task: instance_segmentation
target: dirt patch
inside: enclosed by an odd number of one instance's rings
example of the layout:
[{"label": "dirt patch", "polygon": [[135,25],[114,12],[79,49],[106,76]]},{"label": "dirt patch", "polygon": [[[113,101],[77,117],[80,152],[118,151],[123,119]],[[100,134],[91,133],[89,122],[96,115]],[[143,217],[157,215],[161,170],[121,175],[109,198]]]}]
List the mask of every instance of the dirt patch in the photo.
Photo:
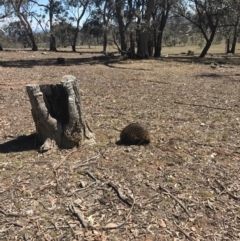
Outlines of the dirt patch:
[{"label": "dirt patch", "polygon": [[[130,61],[119,58],[107,59],[101,56],[83,55],[68,53],[34,53],[28,52],[1,52],[0,67],[0,224],[0,240],[7,240],[176,240],[240,240],[240,143],[239,136],[240,114],[240,80],[238,58],[224,60],[224,65],[216,63],[216,59],[206,59],[199,61],[195,58],[167,58]],[[39,145],[34,134],[35,128],[31,115],[31,109],[24,85],[30,83],[58,83],[65,74],[72,74],[78,78],[82,97],[83,107],[89,124],[96,136],[96,146],[84,146],[77,150],[60,150],[39,154],[36,149]],[[151,144],[146,146],[119,146],[114,143],[119,140],[120,130],[131,122],[141,122],[151,133]],[[66,65],[57,65],[56,61],[58,57],[65,57]]]}]

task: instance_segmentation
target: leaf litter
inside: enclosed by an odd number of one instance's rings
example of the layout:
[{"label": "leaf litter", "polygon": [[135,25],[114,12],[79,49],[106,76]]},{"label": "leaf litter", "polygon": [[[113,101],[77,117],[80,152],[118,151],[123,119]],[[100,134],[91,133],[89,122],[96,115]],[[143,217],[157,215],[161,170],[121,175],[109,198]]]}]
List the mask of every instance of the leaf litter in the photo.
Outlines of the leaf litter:
[{"label": "leaf litter", "polygon": [[[3,52],[1,62],[0,95],[0,240],[138,240],[142,241],[165,240],[240,240],[240,143],[239,134],[240,114],[239,96],[240,90],[239,59],[227,60],[226,68],[212,68],[199,60],[171,58],[129,61],[118,58],[99,62],[90,56],[84,57],[68,53],[64,54],[66,65],[57,66],[54,61],[61,53],[50,53],[46,56],[36,52],[32,61],[32,52],[27,52],[20,64],[18,61],[21,57],[19,52]],[[42,154],[38,153],[34,122],[31,116],[31,108],[25,89],[26,83],[58,83],[65,74],[73,74],[79,81],[83,106],[87,120],[96,137],[96,146],[86,146],[73,150],[55,150]],[[139,122],[145,125],[151,134],[151,143],[146,146],[120,146],[114,143],[119,140],[120,131],[130,122]]]}]

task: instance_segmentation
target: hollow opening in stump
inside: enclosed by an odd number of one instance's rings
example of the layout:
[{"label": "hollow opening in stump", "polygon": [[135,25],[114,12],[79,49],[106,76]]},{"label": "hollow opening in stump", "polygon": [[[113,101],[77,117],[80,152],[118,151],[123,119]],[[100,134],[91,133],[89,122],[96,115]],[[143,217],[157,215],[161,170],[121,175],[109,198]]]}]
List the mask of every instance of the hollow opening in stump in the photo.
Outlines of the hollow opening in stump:
[{"label": "hollow opening in stump", "polygon": [[41,85],[31,84],[26,86],[27,92],[28,93],[32,108],[32,115],[34,120],[39,141],[43,143],[40,149],[42,151],[46,151],[52,148],[55,144],[61,148],[72,148],[75,146],[79,146],[84,143],[95,144],[95,136],[91,130],[84,117],[80,93],[77,81],[75,77],[70,75],[65,75],[60,83],[61,84]]},{"label": "hollow opening in stump", "polygon": [[43,94],[43,98],[50,115],[59,122],[63,125],[64,125],[68,124],[69,120],[68,107],[68,94],[61,84],[58,84],[54,85],[40,85],[40,89]]}]

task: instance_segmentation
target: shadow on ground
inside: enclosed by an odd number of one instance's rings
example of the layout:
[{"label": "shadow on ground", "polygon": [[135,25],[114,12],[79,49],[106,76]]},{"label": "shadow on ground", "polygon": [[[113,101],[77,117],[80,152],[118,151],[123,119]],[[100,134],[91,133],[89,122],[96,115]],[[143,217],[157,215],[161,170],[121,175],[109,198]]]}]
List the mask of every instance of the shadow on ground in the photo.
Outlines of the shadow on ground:
[{"label": "shadow on ground", "polygon": [[[57,62],[57,58],[36,59],[16,60],[0,61],[0,66],[5,67],[24,68],[31,68],[35,66],[60,66],[58,67],[64,66],[79,65],[88,64],[95,65],[93,64],[98,64],[100,63],[105,64],[106,61],[110,61],[105,57],[104,56],[103,57],[99,57],[79,58],[68,58],[64,61],[67,63],[63,64],[58,64]],[[118,62],[120,60],[115,60],[115,62]],[[112,61],[114,62],[114,58]]]},{"label": "shadow on ground", "polygon": [[[111,68],[127,69],[127,68],[120,66],[115,66],[111,64],[124,63],[125,60],[130,60],[128,59],[122,59],[124,58],[118,56],[114,57],[98,56],[92,56],[94,57],[78,58],[66,58],[64,64],[58,64],[57,62],[57,58],[36,59],[30,60],[29,59],[23,60],[17,60],[1,61],[0,59],[0,66],[4,67],[15,68],[32,68],[35,66],[54,66],[63,67],[61,66],[86,65],[84,64],[94,65],[101,64]],[[131,68],[131,69],[147,71],[146,69],[138,68]],[[137,61],[137,59],[131,59],[131,61]]]},{"label": "shadow on ground", "polygon": [[0,153],[4,153],[19,152],[33,150],[37,149],[39,146],[39,144],[37,140],[37,135],[38,134],[34,133],[27,136],[26,135],[20,136],[13,140],[8,141],[4,143],[0,144]]},{"label": "shadow on ground", "polygon": [[[111,66],[111,64],[123,62],[126,60],[137,61],[141,61],[141,59],[131,59],[123,58],[119,56],[112,56],[114,57],[105,56],[100,53],[91,53],[94,55],[90,57],[83,57],[84,54],[92,54],[87,52],[85,53],[78,53],[82,56],[78,58],[65,58],[65,64],[57,64],[57,58],[47,57],[43,59],[42,58],[28,59],[1,60],[0,61],[0,66],[4,67],[27,68],[31,68],[35,66],[69,66],[78,65],[91,64],[89,65],[103,64],[109,67],[120,68],[124,68],[122,67]],[[154,58],[148,58],[164,62],[170,62],[191,63],[204,64],[209,65],[214,63],[218,65],[240,65],[240,56],[236,54],[231,56],[225,55],[220,55],[208,56],[204,58],[200,58],[197,56],[175,55],[170,55],[166,57]],[[58,53],[62,53],[62,57],[64,57],[64,53],[70,53],[68,52],[55,52]],[[76,55],[77,53],[70,52]]]}]

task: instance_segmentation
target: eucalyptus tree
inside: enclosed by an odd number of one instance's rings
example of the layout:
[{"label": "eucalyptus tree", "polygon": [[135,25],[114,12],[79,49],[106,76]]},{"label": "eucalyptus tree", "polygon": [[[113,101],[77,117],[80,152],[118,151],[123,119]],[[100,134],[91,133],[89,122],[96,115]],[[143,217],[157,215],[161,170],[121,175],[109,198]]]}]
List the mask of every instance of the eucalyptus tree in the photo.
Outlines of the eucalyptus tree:
[{"label": "eucalyptus tree", "polygon": [[[137,1],[140,6],[140,0],[127,0],[129,1],[121,0],[115,0],[114,2],[116,18],[116,21],[118,25],[118,29],[120,38],[120,47],[118,47],[118,49],[122,55],[126,54],[127,52],[127,31],[132,23],[136,15]],[[130,31],[130,39],[131,43],[131,47],[132,57],[135,53],[134,48],[133,34],[134,30],[133,27]],[[117,43],[116,40],[115,43]]]},{"label": "eucalyptus tree", "polygon": [[152,14],[155,7],[155,0],[145,0],[147,1],[141,0],[137,0],[136,3],[137,26],[136,34],[137,36],[137,53],[138,57],[143,58],[148,58],[150,54],[149,47],[149,42],[151,38],[152,28],[151,30],[152,21],[151,23],[152,18]]},{"label": "eucalyptus tree", "polygon": [[90,6],[92,2],[92,0],[65,0],[63,1],[66,8],[68,15],[68,19],[71,23],[71,25],[74,25],[74,32],[71,39],[72,49],[73,52],[76,52],[76,47],[77,39],[79,34],[80,28],[80,22],[85,14],[87,10]]},{"label": "eucalyptus tree", "polygon": [[31,21],[31,17],[29,20],[29,12],[33,11],[32,8],[32,4],[30,4],[30,2],[26,0],[11,0],[9,1],[8,1],[13,9],[14,13],[18,18],[21,24],[24,28],[27,33],[31,43],[33,52],[38,50],[38,48],[32,27],[30,23]]},{"label": "eucalyptus tree", "polygon": [[[9,17],[12,13],[9,7],[9,5],[8,3],[7,5],[5,0],[0,0],[0,21],[7,17]],[[3,51],[2,45],[0,43],[0,51]],[[0,30],[1,32],[5,32],[1,29]]]},{"label": "eucalyptus tree", "polygon": [[66,14],[66,10],[64,8],[62,4],[62,1],[52,0],[48,0],[48,4],[42,4],[37,1],[33,0],[28,0],[28,1],[37,5],[38,7],[43,8],[44,13],[41,15],[44,20],[46,17],[45,13],[46,14],[48,14],[49,20],[48,19],[50,31],[50,51],[57,51],[56,42],[55,32],[54,28],[56,20],[59,20],[60,18],[64,19]]},{"label": "eucalyptus tree", "polygon": [[58,45],[66,47],[66,46],[70,45],[72,46],[73,39],[75,34],[76,30],[75,26],[74,26],[68,22],[63,19],[64,20],[62,20],[56,24],[55,25],[55,34],[58,44]]},{"label": "eucalyptus tree", "polygon": [[113,20],[114,10],[114,0],[98,0],[94,1],[94,9],[91,11],[91,15],[94,16],[95,20],[97,18],[100,23],[103,36],[103,52],[106,52],[107,48],[108,40],[108,33],[109,35],[111,24],[110,26],[110,21]]},{"label": "eucalyptus tree", "polygon": [[83,36],[82,41],[82,43],[84,39],[87,40],[88,45],[90,49],[90,47],[92,43],[93,38],[96,38],[97,40],[98,45],[100,41],[99,40],[103,34],[103,28],[102,23],[101,23],[99,18],[95,15],[91,15],[91,18],[87,19],[84,23],[81,29],[81,32]]},{"label": "eucalyptus tree", "polygon": [[115,5],[116,17],[118,25],[120,39],[121,47],[119,48],[121,53],[123,54],[127,53],[127,48],[128,44],[127,41],[127,37],[128,31],[130,34],[130,57],[134,58],[135,54],[135,44],[134,33],[135,33],[137,45],[137,56],[141,58],[145,58],[149,56],[149,51],[148,46],[150,38],[151,32],[151,23],[152,13],[155,6],[155,0],[127,0],[129,1],[121,0],[115,0]]},{"label": "eucalyptus tree", "polygon": [[181,0],[178,6],[177,11],[179,15],[187,19],[191,23],[197,27],[201,32],[206,42],[204,47],[199,57],[205,57],[214,39],[214,37],[219,26],[220,21],[225,15],[228,10],[229,6],[226,0]]},{"label": "eucalyptus tree", "polygon": [[12,9],[11,8],[11,4],[10,6],[9,1],[4,0],[0,0],[0,20],[1,20],[12,15],[13,13]]},{"label": "eucalyptus tree", "polygon": [[219,30],[226,40],[226,53],[235,53],[236,45],[239,32],[240,16],[240,4],[239,0],[228,0],[230,1],[226,1],[229,5],[227,13],[221,18],[220,22],[220,26]]},{"label": "eucalyptus tree", "polygon": [[163,34],[168,19],[171,12],[171,10],[178,1],[176,0],[156,0],[156,3],[152,13],[153,21],[153,26],[154,46],[154,57],[160,57],[161,55],[162,44]]},{"label": "eucalyptus tree", "polygon": [[8,24],[9,25],[4,26],[4,30],[7,36],[13,38],[11,39],[17,40],[17,42],[22,44],[24,47],[29,46],[33,45],[32,44],[29,38],[28,33],[24,27],[21,23],[20,21],[14,21]]},{"label": "eucalyptus tree", "polygon": [[169,15],[169,12],[176,0],[130,0],[126,1],[122,0],[115,0],[115,8],[118,25],[119,29],[119,33],[121,40],[121,50],[123,53],[127,51],[127,44],[126,37],[129,32],[130,34],[130,57],[135,57],[135,41],[134,37],[136,38],[137,48],[137,57],[146,58],[152,55],[153,47],[155,48],[154,56],[160,56],[161,52],[162,35]]}]

